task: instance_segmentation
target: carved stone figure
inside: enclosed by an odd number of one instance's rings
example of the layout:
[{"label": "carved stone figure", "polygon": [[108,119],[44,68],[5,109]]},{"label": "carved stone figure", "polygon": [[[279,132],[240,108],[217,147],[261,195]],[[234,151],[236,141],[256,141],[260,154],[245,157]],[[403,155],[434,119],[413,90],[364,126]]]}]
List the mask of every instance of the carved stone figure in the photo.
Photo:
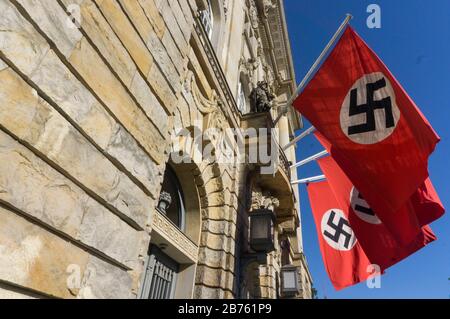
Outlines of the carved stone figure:
[{"label": "carved stone figure", "polygon": [[252,210],[263,209],[261,208],[268,209],[274,211],[280,204],[279,200],[275,197],[271,195],[269,191],[264,191],[258,187],[255,187],[252,191],[252,195],[251,208]]},{"label": "carved stone figure", "polygon": [[263,81],[260,82],[259,81],[257,87],[253,90],[250,97],[251,101],[251,104],[252,112],[267,112],[271,109],[272,105],[272,101],[274,100],[275,96],[269,91],[267,82]]}]

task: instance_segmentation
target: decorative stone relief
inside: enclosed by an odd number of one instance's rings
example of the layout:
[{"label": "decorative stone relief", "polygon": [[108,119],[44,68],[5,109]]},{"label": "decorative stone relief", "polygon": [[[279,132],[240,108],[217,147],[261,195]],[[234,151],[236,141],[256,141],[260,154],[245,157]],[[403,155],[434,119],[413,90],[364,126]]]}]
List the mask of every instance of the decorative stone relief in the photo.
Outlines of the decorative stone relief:
[{"label": "decorative stone relief", "polygon": [[198,256],[198,246],[196,245],[164,216],[160,212],[155,212],[153,216],[153,231],[156,231],[178,250],[185,254],[186,256],[190,258],[193,263],[197,262]]},{"label": "decorative stone relief", "polygon": [[257,68],[258,68],[260,63],[259,60],[250,59],[246,59],[243,57],[242,57],[239,63],[240,67],[240,70],[247,74],[251,80],[251,78],[253,78],[254,73]]},{"label": "decorative stone relief", "polygon": [[259,25],[259,21],[257,8],[255,3],[254,0],[249,0],[249,11],[250,22],[253,29],[258,29]]},{"label": "decorative stone relief", "polygon": [[278,8],[275,0],[263,0],[264,15],[265,14],[267,16],[271,10]]},{"label": "decorative stone relief", "polygon": [[275,197],[271,195],[269,191],[264,191],[260,188],[257,187],[252,190],[251,209],[251,210],[264,209],[268,209],[274,211],[280,204],[279,200]]},{"label": "decorative stone relief", "polygon": [[210,99],[204,97],[199,88],[196,82],[194,73],[192,71],[188,71],[188,74],[186,78],[185,85],[185,90],[191,93],[196,104],[199,110],[203,114],[208,114],[213,112],[218,109],[219,104],[221,103],[215,90],[212,90],[212,98]]}]

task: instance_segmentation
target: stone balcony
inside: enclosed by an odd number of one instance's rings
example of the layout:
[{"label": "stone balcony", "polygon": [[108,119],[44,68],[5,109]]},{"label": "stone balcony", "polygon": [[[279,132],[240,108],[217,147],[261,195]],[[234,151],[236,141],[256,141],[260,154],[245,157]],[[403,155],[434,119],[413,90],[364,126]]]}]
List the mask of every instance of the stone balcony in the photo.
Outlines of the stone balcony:
[{"label": "stone balcony", "polygon": [[270,112],[263,112],[259,113],[251,113],[243,115],[241,123],[243,131],[253,128],[257,131],[262,128],[268,129],[269,137],[257,135],[245,136],[246,156],[249,158],[248,152],[252,149],[257,149],[261,144],[268,143],[267,147],[268,153],[273,153],[276,158],[272,164],[261,163],[259,156],[255,167],[258,183],[262,187],[268,190],[280,200],[280,206],[276,209],[277,217],[289,217],[296,214],[295,205],[296,201],[291,183],[291,175],[290,168],[291,164],[288,160],[284,152],[278,143],[278,138],[271,129],[274,129],[274,121]]}]

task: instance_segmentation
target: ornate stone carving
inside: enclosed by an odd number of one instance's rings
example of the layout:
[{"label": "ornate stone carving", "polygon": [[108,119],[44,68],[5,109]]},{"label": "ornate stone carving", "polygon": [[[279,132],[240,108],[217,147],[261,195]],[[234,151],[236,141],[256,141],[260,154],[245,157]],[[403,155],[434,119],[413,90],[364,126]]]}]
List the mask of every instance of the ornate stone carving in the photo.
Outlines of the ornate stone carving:
[{"label": "ornate stone carving", "polygon": [[264,14],[267,16],[271,10],[276,9],[277,7],[276,1],[272,0],[263,0],[263,1]]},{"label": "ornate stone carving", "polygon": [[254,0],[249,0],[249,16],[251,25],[253,29],[258,29],[259,25],[259,20],[257,8],[255,3]]},{"label": "ornate stone carving", "polygon": [[251,210],[262,209],[268,209],[274,211],[280,204],[279,200],[275,197],[271,196],[270,192],[261,190],[260,188],[254,188],[252,191],[252,195]]},{"label": "ornate stone carving", "polygon": [[193,263],[197,262],[198,256],[198,246],[194,244],[191,240],[174,225],[163,215],[157,211],[153,216],[153,222],[152,226],[153,230],[157,232],[166,240],[178,250],[190,259]]},{"label": "ornate stone carving", "polygon": [[259,60],[251,59],[245,59],[243,56],[240,61],[240,69],[250,77],[248,78],[252,78],[255,70],[259,67]]},{"label": "ornate stone carving", "polygon": [[252,92],[250,96],[252,112],[265,112],[269,111],[272,107],[273,103],[272,102],[275,97],[269,90],[268,83],[262,80]]},{"label": "ornate stone carving", "polygon": [[199,110],[203,114],[208,114],[213,112],[218,109],[219,104],[221,103],[215,90],[212,90],[212,95],[211,99],[204,97],[197,85],[194,73],[192,71],[188,71],[188,74],[186,78],[185,86],[185,90],[191,93],[196,104]]}]

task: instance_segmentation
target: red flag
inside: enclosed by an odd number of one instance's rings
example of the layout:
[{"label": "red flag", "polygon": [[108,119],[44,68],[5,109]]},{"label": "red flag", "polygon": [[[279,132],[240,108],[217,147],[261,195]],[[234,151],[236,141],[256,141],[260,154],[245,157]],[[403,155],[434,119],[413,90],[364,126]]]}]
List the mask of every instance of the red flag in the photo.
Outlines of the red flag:
[{"label": "red flag", "polygon": [[327,181],[309,184],[307,187],[317,231],[321,252],[326,270],[335,289],[339,290],[358,283],[365,280],[371,275],[370,262],[357,240],[354,233],[349,224],[346,213],[341,208],[334,196],[327,182]]},{"label": "red flag", "polygon": [[433,233],[429,227],[425,225],[418,225],[418,219],[415,212],[419,210],[424,210],[419,201],[415,204],[411,200],[405,205],[394,215],[398,222],[412,225],[405,226],[405,229],[417,227],[421,231],[407,243],[401,242],[400,244],[378,217],[344,173],[330,156],[318,160],[319,165],[326,177],[331,189],[339,204],[347,214],[351,226],[363,250],[368,257],[371,263],[379,265],[382,271],[407,257],[436,239]]},{"label": "red flag", "polygon": [[[407,243],[412,239],[414,232],[419,233],[418,227],[424,226],[429,224],[443,216],[445,209],[429,177],[425,181],[413,194],[400,211],[400,213],[391,214],[386,217],[389,224],[393,224],[398,225],[394,234],[400,242]],[[314,132],[314,135],[325,149],[330,152],[331,146],[330,142],[326,140],[324,136],[318,132]],[[340,172],[347,178],[344,173],[333,160],[329,160],[330,172],[334,169]],[[411,221],[406,214],[405,208],[408,208],[409,212],[413,212],[416,221]],[[322,167],[323,171],[327,167]]]},{"label": "red flag", "polygon": [[302,93],[293,104],[331,144],[330,154],[360,191],[365,194],[367,201],[391,232],[397,232],[399,225],[391,223],[389,216],[399,210],[424,181],[428,177],[427,164],[428,159],[439,139],[431,126],[401,86],[383,63],[355,32],[352,28],[348,27],[330,55]]},{"label": "red flag", "polygon": [[429,224],[443,216],[445,209],[429,177],[418,189],[411,198],[411,202],[414,208],[420,225],[425,225]]}]

